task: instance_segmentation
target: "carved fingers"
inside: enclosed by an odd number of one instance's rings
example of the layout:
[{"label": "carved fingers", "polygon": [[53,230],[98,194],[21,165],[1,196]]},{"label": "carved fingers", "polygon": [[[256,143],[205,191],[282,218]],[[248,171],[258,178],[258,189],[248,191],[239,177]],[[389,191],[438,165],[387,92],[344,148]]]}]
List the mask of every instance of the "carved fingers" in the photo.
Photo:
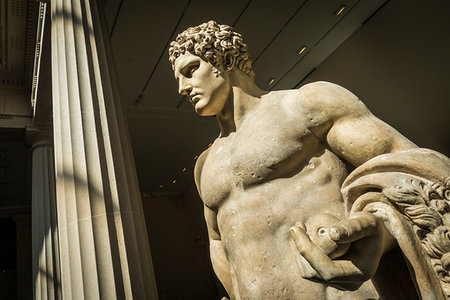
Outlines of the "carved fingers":
[{"label": "carved fingers", "polygon": [[313,242],[307,234],[304,225],[298,223],[294,226],[290,228],[290,234],[299,252],[311,265],[319,274],[324,272],[326,268],[332,266],[332,260]]},{"label": "carved fingers", "polygon": [[332,240],[339,244],[344,244],[359,240],[377,233],[378,229],[378,219],[373,214],[366,212],[359,212],[352,216],[352,218],[346,219],[338,223],[330,228],[329,235]]},{"label": "carved fingers", "polygon": [[297,224],[290,229],[290,234],[297,248],[304,259],[301,268],[302,277],[315,281],[324,281],[330,283],[352,283],[356,281],[362,283],[363,281],[357,279],[363,276],[362,272],[355,267],[350,261],[334,261],[328,256],[313,242],[311,240],[300,224]]},{"label": "carved fingers", "polygon": [[[298,223],[290,229],[290,235],[302,257],[300,261],[300,271],[303,278],[314,281],[325,282],[340,289],[353,290],[357,288],[365,281],[369,279],[375,272],[383,251],[382,234],[380,234],[380,222],[373,214],[363,212],[354,215],[352,218],[341,221],[334,224],[325,224],[322,226],[317,226],[313,225],[314,231],[304,225]],[[335,242],[338,247],[346,246],[345,251],[340,251],[340,255],[345,254],[338,259],[333,260],[330,256],[329,249],[333,249],[331,254],[336,253],[336,247],[330,247],[330,241]],[[322,243],[321,238],[326,238],[326,243]],[[350,242],[353,246],[348,250]],[[319,232],[317,235],[315,231]]]}]

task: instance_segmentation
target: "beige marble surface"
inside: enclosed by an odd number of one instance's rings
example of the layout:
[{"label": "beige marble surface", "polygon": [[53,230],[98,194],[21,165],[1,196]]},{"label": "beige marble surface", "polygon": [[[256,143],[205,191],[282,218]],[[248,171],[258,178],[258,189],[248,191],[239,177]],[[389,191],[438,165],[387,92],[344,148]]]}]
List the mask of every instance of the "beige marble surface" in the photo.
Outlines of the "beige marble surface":
[{"label": "beige marble surface", "polygon": [[108,36],[105,32],[101,9],[96,1],[84,0],[65,1],[58,0],[51,2],[51,27],[53,132],[56,175],[55,179],[61,275],[61,293],[63,299],[158,299],[141,200],[127,128],[122,112],[109,45]]},{"label": "beige marble surface", "polygon": [[[171,45],[169,53],[180,94],[188,96],[196,112],[203,116],[215,115],[221,130],[220,135],[198,159],[195,169],[195,179],[199,193],[204,203],[205,217],[209,232],[211,259],[216,273],[232,299],[331,299],[404,298],[444,299],[445,284],[441,286],[443,273],[437,270],[432,259],[440,260],[448,250],[441,250],[435,258],[421,248],[421,241],[433,239],[427,235],[446,225],[444,217],[450,197],[449,186],[450,164],[447,158],[432,151],[420,149],[394,129],[374,116],[356,96],[344,88],[328,82],[316,82],[303,86],[297,90],[265,91],[256,86],[250,58],[242,37],[227,26],[212,21],[183,31]],[[380,154],[382,158],[375,173],[385,179],[386,186],[368,181],[352,187],[350,194],[341,192],[344,181],[370,173],[373,157],[378,163]],[[436,205],[406,183],[412,175],[427,183],[415,185],[419,189],[426,185],[440,186]],[[381,269],[386,256],[400,249],[413,265],[414,284],[403,260]],[[417,209],[407,208],[403,197],[385,196],[388,188],[404,190],[423,206]],[[431,170],[442,167],[442,172],[432,178],[413,162],[431,156],[435,159],[428,160]],[[410,283],[398,284],[386,281],[390,269],[396,269],[397,280]],[[427,208],[435,212],[427,212],[436,218],[436,222],[424,226],[430,215],[422,214]],[[445,235],[442,230],[435,234],[439,245]],[[363,173],[349,174],[355,166]],[[394,181],[388,171],[398,175]]]}]

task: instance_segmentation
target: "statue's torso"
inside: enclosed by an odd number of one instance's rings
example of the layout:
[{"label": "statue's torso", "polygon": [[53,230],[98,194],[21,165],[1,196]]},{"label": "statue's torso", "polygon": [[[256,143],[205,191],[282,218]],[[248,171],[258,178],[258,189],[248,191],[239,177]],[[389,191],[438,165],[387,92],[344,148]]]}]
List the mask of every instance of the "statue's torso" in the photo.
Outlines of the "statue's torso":
[{"label": "statue's torso", "polygon": [[199,185],[202,198],[205,204],[217,213],[217,222],[223,245],[232,269],[234,285],[238,286],[240,296],[245,299],[325,299],[327,293],[338,293],[337,290],[331,291],[321,284],[302,279],[296,261],[301,258],[289,235],[289,228],[297,222],[308,224],[308,220],[317,215],[325,213],[334,215],[341,220],[345,217],[340,190],[341,185],[347,174],[345,164],[308,129],[307,114],[301,111],[295,117],[289,110],[291,98],[283,97],[275,99],[264,99],[254,112],[248,115],[237,131],[227,137],[218,139],[208,151],[202,170]]}]

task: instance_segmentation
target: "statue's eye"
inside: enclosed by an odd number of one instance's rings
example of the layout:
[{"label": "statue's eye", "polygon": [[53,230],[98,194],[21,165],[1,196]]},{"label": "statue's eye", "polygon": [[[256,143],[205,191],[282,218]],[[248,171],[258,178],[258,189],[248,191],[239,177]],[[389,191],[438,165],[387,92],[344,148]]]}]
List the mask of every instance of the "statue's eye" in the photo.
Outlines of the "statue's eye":
[{"label": "statue's eye", "polygon": [[180,69],[180,73],[186,78],[191,78],[196,70],[199,68],[200,64],[199,62],[193,61],[193,62],[191,61]]},{"label": "statue's eye", "polygon": [[198,69],[198,65],[194,65],[190,66],[187,73],[188,77],[192,77],[193,73]]}]

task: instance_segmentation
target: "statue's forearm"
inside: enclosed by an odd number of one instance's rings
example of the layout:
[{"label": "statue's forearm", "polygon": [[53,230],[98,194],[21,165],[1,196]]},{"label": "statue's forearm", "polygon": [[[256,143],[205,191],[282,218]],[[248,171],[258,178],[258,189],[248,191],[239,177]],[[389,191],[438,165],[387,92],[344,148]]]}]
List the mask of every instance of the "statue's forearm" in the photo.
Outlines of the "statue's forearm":
[{"label": "statue's forearm", "polygon": [[231,299],[234,299],[233,287],[229,261],[228,260],[225,254],[221,240],[216,240],[210,239],[210,250],[211,260],[213,267],[214,271],[229,295]]}]

